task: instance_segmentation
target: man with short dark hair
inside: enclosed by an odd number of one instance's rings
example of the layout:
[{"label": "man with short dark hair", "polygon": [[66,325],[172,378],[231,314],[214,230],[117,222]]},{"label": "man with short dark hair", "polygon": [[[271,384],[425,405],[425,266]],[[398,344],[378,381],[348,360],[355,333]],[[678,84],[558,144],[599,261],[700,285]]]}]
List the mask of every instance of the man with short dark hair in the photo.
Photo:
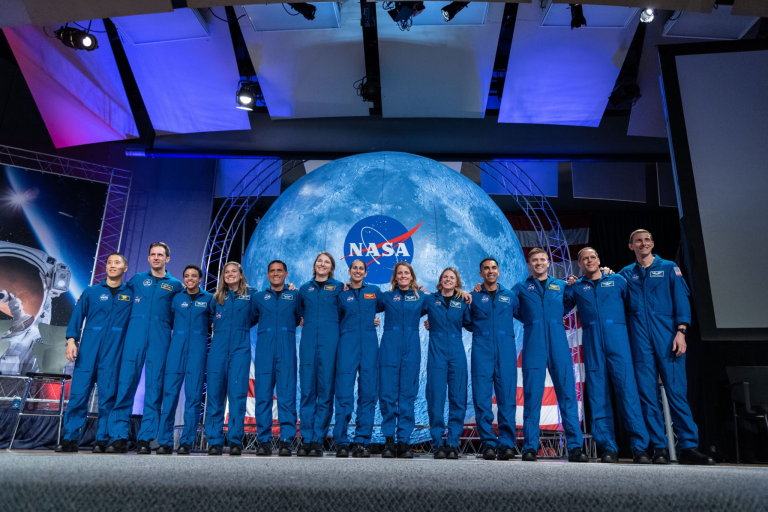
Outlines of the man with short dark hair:
[{"label": "man with short dark hair", "polygon": [[151,271],[135,274],[128,283],[133,292],[134,300],[121,360],[116,402],[109,419],[109,433],[112,443],[106,448],[106,453],[126,453],[128,448],[129,418],[132,411],[136,391],[144,366],[145,380],[145,390],[142,428],[138,435],[137,454],[151,454],[149,441],[156,438],[162,397],[162,382],[170,338],[172,317],[171,312],[172,299],[182,288],[182,283],[167,273],[166,266],[170,259],[170,251],[167,245],[161,242],[150,244],[148,259]]}]

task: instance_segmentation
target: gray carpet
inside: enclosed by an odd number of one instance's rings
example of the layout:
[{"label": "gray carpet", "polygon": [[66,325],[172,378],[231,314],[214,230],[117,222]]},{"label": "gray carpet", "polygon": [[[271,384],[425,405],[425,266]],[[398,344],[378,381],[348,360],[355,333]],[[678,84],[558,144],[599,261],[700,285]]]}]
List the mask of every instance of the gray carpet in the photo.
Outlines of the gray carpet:
[{"label": "gray carpet", "polygon": [[484,461],[468,458],[457,461],[434,461],[427,455],[412,460],[336,459],[329,455],[321,459],[240,457],[102,455],[41,452],[0,452],[0,511],[98,511],[111,510],[185,512],[202,510],[233,511],[291,510],[314,511],[374,510],[378,511],[555,510],[642,510],[648,512],[693,510],[768,511],[768,467],[727,467],[637,466],[627,463],[614,465],[541,462],[536,463]]}]

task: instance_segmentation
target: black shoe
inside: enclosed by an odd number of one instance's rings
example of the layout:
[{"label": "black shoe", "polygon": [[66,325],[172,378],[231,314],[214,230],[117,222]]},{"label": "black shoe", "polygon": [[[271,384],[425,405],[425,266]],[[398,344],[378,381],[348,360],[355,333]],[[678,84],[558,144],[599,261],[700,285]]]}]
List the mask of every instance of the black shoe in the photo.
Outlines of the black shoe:
[{"label": "black shoe", "polygon": [[614,463],[618,462],[618,456],[617,452],[611,450],[607,450],[603,452],[601,459],[601,463]]},{"label": "black shoe", "polygon": [[180,444],[177,450],[177,455],[190,455],[191,449],[190,445],[184,444]]},{"label": "black shoe", "polygon": [[171,455],[173,451],[173,447],[169,445],[160,445],[156,450],[155,454],[160,455]]},{"label": "black shoe", "polygon": [[708,455],[701,452],[697,447],[681,450],[679,457],[678,458],[678,463],[688,465],[715,465],[716,463],[713,458]]},{"label": "black shoe", "polygon": [[394,440],[392,437],[387,437],[385,441],[384,447],[382,451],[381,458],[396,458],[396,448]]},{"label": "black shoe", "polygon": [[513,460],[515,458],[515,454],[514,450],[510,447],[505,445],[501,445],[498,451],[497,460],[505,461],[509,460]]},{"label": "black shoe", "polygon": [[447,456],[447,450],[445,446],[438,446],[435,450],[433,458],[436,459],[445,459]]},{"label": "black shoe", "polygon": [[221,456],[222,454],[222,445],[217,444],[209,447],[208,454],[210,456]]},{"label": "black shoe", "polygon": [[481,447],[481,452],[483,460],[495,460],[497,454],[496,449],[494,446],[487,444],[483,444]]},{"label": "black shoe", "polygon": [[282,457],[289,457],[292,455],[291,442],[287,441],[282,441],[279,443],[278,450],[278,455]]},{"label": "black shoe", "polygon": [[573,449],[569,451],[568,460],[569,462],[582,463],[586,463],[590,461],[587,455],[583,453],[582,447],[578,447]]},{"label": "black shoe", "polygon": [[117,439],[107,446],[105,453],[110,454],[123,454],[127,453],[128,449],[128,441],[124,439]]},{"label": "black shoe", "polygon": [[526,462],[533,462],[537,461],[537,454],[535,450],[533,449],[527,449],[523,452],[522,456],[522,460]]},{"label": "black shoe", "polygon": [[360,443],[354,443],[351,447],[351,454],[353,458],[370,458],[371,454],[369,448]]},{"label": "black shoe", "polygon": [[633,462],[636,464],[650,464],[651,460],[648,456],[646,452],[642,450],[634,451],[633,458]]},{"label": "black shoe", "polygon": [[447,453],[446,455],[446,459],[453,460],[458,460],[460,456],[457,448],[453,446],[447,446],[446,449]]},{"label": "black shoe", "polygon": [[396,454],[397,458],[412,459],[414,455],[410,448],[409,444],[405,442],[399,442],[397,445]]},{"label": "black shoe", "polygon": [[668,449],[662,448],[655,448],[654,453],[652,459],[652,464],[666,465],[670,465],[670,459]]},{"label": "black shoe", "polygon": [[108,441],[96,441],[92,449],[92,453],[97,454],[104,454],[108,445]]},{"label": "black shoe", "polygon": [[149,441],[138,441],[136,453],[139,455],[150,455],[152,452]]},{"label": "black shoe", "polygon": [[300,443],[297,449],[297,456],[300,457],[304,457],[308,456],[308,451],[309,445],[302,442],[303,443]]},{"label": "black shoe", "polygon": [[78,441],[74,440],[69,440],[65,439],[59,444],[55,447],[54,451],[58,453],[62,453],[79,452],[79,445]]},{"label": "black shoe", "polygon": [[313,457],[323,457],[323,444],[318,442],[314,442],[310,444],[308,452],[308,456]]},{"label": "black shoe", "polygon": [[238,444],[230,444],[229,447],[229,455],[232,456],[241,456],[242,454],[242,446]]},{"label": "black shoe", "polygon": [[272,453],[271,442],[269,441],[263,443],[259,443],[256,453],[257,456],[271,456]]},{"label": "black shoe", "polygon": [[350,451],[348,446],[346,445],[340,445],[337,447],[336,456],[338,458],[345,458],[349,457]]}]

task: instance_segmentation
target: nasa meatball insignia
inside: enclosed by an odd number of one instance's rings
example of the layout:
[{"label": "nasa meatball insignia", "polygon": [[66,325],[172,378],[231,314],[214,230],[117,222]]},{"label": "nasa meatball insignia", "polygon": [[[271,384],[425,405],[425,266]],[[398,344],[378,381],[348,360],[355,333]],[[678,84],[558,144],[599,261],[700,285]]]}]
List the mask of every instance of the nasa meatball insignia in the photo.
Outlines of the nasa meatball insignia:
[{"label": "nasa meatball insignia", "polygon": [[348,296],[346,300],[348,301],[346,302],[350,302],[354,301],[354,296],[350,295],[351,296]]},{"label": "nasa meatball insignia", "polygon": [[107,301],[109,299],[109,295],[105,294],[103,294],[100,296],[100,300],[103,301]]},{"label": "nasa meatball insignia", "polygon": [[400,300],[400,295],[396,295],[393,297],[393,301],[395,302],[399,302]]},{"label": "nasa meatball insignia", "polygon": [[188,308],[190,304],[191,303],[184,301],[181,305],[181,307],[186,308]]}]

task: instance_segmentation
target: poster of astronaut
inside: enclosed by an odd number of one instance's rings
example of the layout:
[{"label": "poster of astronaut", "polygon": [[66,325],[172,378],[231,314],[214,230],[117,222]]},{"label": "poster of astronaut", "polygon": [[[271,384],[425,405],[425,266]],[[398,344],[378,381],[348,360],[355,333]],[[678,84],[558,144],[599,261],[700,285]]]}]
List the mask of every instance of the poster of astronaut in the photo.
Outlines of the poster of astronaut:
[{"label": "poster of astronaut", "polygon": [[9,166],[0,166],[0,372],[5,375],[32,372],[71,372],[65,357],[65,332],[76,300],[91,281],[107,193],[107,184]]}]

